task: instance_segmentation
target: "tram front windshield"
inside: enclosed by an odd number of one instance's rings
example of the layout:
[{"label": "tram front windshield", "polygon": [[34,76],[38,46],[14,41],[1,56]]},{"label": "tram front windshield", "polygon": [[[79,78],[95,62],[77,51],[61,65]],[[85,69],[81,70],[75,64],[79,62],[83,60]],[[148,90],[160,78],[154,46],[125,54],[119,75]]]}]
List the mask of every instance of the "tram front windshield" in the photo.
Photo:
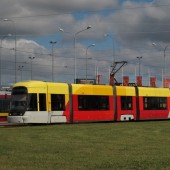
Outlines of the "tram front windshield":
[{"label": "tram front windshield", "polygon": [[27,110],[28,104],[28,93],[26,88],[24,87],[15,87],[14,89],[13,87],[11,101],[10,111],[9,115],[23,115],[26,110]]}]

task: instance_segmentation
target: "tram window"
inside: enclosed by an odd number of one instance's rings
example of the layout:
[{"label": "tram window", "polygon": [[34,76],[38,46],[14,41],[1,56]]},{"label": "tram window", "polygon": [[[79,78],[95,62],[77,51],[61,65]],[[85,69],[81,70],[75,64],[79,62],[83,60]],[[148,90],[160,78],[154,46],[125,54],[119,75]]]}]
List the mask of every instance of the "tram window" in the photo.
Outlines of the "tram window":
[{"label": "tram window", "polygon": [[27,94],[27,89],[24,87],[14,87],[12,91],[12,95],[18,94],[16,95],[21,94]]},{"label": "tram window", "polygon": [[61,111],[65,110],[65,95],[63,94],[51,94],[51,110],[54,111]]},{"label": "tram window", "polygon": [[3,100],[0,100],[0,112],[3,112],[4,108],[3,110]]},{"label": "tram window", "polygon": [[109,110],[109,96],[100,96],[84,95],[79,95],[78,98],[78,110]]},{"label": "tram window", "polygon": [[167,98],[165,97],[145,97],[143,98],[144,106],[144,110],[166,110],[167,108]]},{"label": "tram window", "polygon": [[38,111],[37,106],[37,94],[31,93],[33,94],[28,95],[30,96],[30,100],[28,110],[31,111]]},{"label": "tram window", "polygon": [[39,110],[42,111],[46,111],[46,94],[39,94]]},{"label": "tram window", "polygon": [[10,103],[10,99],[0,99],[0,112],[8,112],[9,110]]},{"label": "tram window", "polygon": [[121,110],[132,110],[132,96],[121,96]]},{"label": "tram window", "polygon": [[9,112],[10,101],[11,100],[7,99],[3,101],[3,111],[5,112]]}]

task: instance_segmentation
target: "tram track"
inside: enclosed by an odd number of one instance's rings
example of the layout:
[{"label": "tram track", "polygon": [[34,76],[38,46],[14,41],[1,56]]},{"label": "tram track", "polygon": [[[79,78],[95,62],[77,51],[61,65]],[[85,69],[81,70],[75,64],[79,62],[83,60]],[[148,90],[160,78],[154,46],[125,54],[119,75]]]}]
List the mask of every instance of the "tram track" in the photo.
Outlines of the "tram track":
[{"label": "tram track", "polygon": [[0,128],[8,128],[17,127],[26,126],[24,125],[14,123],[2,122],[0,122]]}]

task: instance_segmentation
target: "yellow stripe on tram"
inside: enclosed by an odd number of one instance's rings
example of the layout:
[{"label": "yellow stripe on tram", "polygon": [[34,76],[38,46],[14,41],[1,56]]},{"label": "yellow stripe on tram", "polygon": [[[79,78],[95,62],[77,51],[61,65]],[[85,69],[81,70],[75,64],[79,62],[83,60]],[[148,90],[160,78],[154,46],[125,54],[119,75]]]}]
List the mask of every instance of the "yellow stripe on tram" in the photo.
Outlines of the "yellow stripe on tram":
[{"label": "yellow stripe on tram", "polygon": [[0,117],[3,117],[8,116],[8,113],[0,113]]}]

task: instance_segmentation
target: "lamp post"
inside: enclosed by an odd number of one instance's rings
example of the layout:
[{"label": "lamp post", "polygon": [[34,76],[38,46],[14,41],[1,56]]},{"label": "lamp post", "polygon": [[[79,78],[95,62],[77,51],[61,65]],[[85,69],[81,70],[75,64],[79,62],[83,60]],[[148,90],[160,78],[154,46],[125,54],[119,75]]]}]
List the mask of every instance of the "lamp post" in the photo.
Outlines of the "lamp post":
[{"label": "lamp post", "polygon": [[59,28],[59,31],[64,32],[64,29],[63,28]]},{"label": "lamp post", "polygon": [[164,62],[164,67],[163,76],[165,79],[166,75],[166,50],[170,45],[170,44],[165,46],[164,47],[158,44],[154,43],[151,44],[156,47],[158,46],[161,47],[161,48],[163,52]]},{"label": "lamp post", "polygon": [[2,63],[1,65],[2,61],[1,63],[2,57],[2,41],[9,36],[11,36],[11,34],[7,34],[9,35],[6,35],[2,37],[0,43],[1,41],[0,48],[0,87],[2,85],[1,81],[2,81],[1,75],[2,67],[1,69]]},{"label": "lamp post", "polygon": [[139,77],[140,75],[140,61],[142,58],[142,56],[138,57],[137,58],[139,62]]},{"label": "lamp post", "polygon": [[15,58],[15,84],[17,80],[16,81],[17,74],[16,70],[17,72],[16,68],[16,64],[17,60],[16,62],[17,58],[17,48],[16,50],[17,46],[16,33],[16,29],[15,22],[13,20],[9,19],[5,18],[7,19],[4,19],[2,20],[6,22],[7,20],[7,22],[10,21],[13,23],[14,31],[15,47],[14,46]]},{"label": "lamp post", "polygon": [[31,57],[30,55],[29,59],[31,60],[31,81],[32,79],[32,62],[34,58],[35,60],[35,57]]},{"label": "lamp post", "polygon": [[90,47],[94,47],[95,45],[96,44],[92,44],[88,46],[87,45],[86,52],[86,84],[87,82],[87,52]]},{"label": "lamp post", "polygon": [[113,56],[112,60],[113,58],[113,62],[115,62],[115,54],[114,43],[114,39],[112,35],[105,33],[107,34],[104,34],[105,37],[109,37],[112,41],[112,46],[113,44],[112,49],[113,47],[112,51],[113,49]]},{"label": "lamp post", "polygon": [[91,28],[91,26],[88,26],[88,27],[75,33],[74,36],[74,83],[76,83],[77,76],[76,63],[76,38],[78,34]]},{"label": "lamp post", "polygon": [[54,45],[58,42],[54,41],[50,41],[50,43],[52,47],[52,54],[51,52],[52,58],[52,82],[54,82],[54,56],[53,51]]},{"label": "lamp post", "polygon": [[22,80],[22,71],[24,66],[18,66],[18,70],[20,71],[21,77],[21,82]]}]

